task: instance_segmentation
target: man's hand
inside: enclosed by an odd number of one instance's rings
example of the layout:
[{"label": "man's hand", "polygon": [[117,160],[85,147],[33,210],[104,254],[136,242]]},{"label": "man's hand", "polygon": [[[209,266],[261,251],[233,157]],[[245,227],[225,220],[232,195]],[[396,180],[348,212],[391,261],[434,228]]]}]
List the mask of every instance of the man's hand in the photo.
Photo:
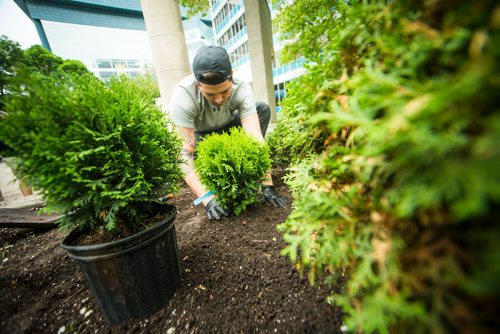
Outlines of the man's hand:
[{"label": "man's hand", "polygon": [[216,219],[214,220],[218,220],[223,216],[227,217],[229,216],[229,212],[218,204],[214,197],[207,204],[205,208],[205,210],[209,219],[209,220]]},{"label": "man's hand", "polygon": [[263,200],[267,202],[272,204],[277,207],[282,207],[288,203],[288,201],[283,197],[278,194],[275,190],[273,186],[269,185],[265,185],[262,190],[263,196]]}]

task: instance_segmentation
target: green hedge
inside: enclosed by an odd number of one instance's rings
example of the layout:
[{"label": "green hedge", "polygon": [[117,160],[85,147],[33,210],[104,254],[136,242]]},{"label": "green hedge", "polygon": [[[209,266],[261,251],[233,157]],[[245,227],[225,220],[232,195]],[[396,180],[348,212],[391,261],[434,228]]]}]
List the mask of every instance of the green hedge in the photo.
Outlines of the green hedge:
[{"label": "green hedge", "polygon": [[[308,73],[296,81],[284,103],[277,129],[273,136],[274,152],[291,164],[287,180],[294,198],[293,212],[279,228],[288,244],[284,251],[301,271],[307,271],[312,282],[326,271],[330,282],[347,276],[344,292],[332,294],[327,300],[346,310],[345,324],[359,332],[401,333],[484,332],[499,322],[492,310],[500,294],[498,283],[500,276],[499,216],[500,192],[500,105],[499,101],[500,7],[492,1],[444,2],[388,1],[294,1],[283,8],[279,18],[286,38],[296,38],[297,42],[288,47],[287,56],[305,55],[309,61]],[[302,132],[288,131],[289,126],[300,127]],[[295,162],[286,157],[291,152],[297,155]]]}]

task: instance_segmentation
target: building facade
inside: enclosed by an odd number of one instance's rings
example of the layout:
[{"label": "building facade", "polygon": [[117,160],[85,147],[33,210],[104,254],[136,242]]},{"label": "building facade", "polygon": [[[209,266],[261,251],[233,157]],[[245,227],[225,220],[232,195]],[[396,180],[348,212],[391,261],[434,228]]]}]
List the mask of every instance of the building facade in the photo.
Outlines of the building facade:
[{"label": "building facade", "polygon": [[[31,18],[35,25],[43,46],[62,58],[80,60],[86,65],[88,69],[103,80],[108,80],[112,75],[123,74],[133,77],[143,74],[152,69],[152,58],[149,41],[139,0],[14,0],[19,7]],[[181,8],[188,52],[191,58],[201,45],[213,45],[211,19],[197,17],[186,19],[186,10]]]},{"label": "building facade", "polygon": [[[251,81],[251,77],[250,58],[248,48],[248,34],[245,19],[244,0],[210,0],[211,7],[210,12],[213,24],[213,33],[215,44],[224,47],[229,53],[235,74],[246,80]],[[290,63],[280,64],[276,56],[275,57],[273,67],[273,79],[276,103],[279,111],[279,103],[282,98],[286,96],[286,87],[287,83],[304,73],[304,59],[299,59]],[[279,39],[279,31],[273,31],[273,45],[275,56],[279,53],[283,47]],[[268,2],[268,6],[272,16],[274,18],[275,11]]]}]

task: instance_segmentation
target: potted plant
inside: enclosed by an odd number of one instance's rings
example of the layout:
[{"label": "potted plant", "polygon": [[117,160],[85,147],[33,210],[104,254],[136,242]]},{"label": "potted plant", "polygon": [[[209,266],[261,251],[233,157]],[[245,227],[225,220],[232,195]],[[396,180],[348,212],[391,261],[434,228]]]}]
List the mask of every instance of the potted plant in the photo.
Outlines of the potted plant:
[{"label": "potted plant", "polygon": [[259,191],[271,165],[268,146],[248,134],[241,128],[232,128],[229,133],[225,132],[220,134],[216,133],[207,136],[197,145],[195,167],[202,183],[217,195],[217,199],[220,204],[233,212],[237,216],[244,212],[246,208],[260,201]]},{"label": "potted plant", "polygon": [[63,216],[58,222],[60,228],[72,231],[61,245],[79,264],[86,277],[106,320],[114,325],[130,318],[151,314],[166,304],[180,282],[180,269],[174,222],[177,209],[158,199],[177,190],[182,176],[180,168],[180,142],[162,112],[154,103],[154,96],[124,77],[114,78],[105,84],[90,74],[68,74],[61,72],[44,75],[40,73],[18,70],[18,74],[10,83],[9,89],[11,93],[6,100],[7,117],[0,123],[0,137],[13,151],[17,160],[16,169],[28,183],[38,189],[46,204],[46,210],[55,210]]}]

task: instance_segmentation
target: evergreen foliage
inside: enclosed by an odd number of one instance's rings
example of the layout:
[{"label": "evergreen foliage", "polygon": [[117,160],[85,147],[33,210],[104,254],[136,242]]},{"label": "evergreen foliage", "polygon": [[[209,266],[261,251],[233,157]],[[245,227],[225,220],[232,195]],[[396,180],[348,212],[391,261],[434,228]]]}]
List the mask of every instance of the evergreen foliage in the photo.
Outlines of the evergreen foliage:
[{"label": "evergreen foliage", "polygon": [[16,42],[11,40],[7,36],[3,35],[0,38],[0,108],[4,107],[3,106],[2,99],[5,94],[7,94],[7,85],[8,81],[11,77],[15,75],[14,69],[16,65],[24,60],[24,54],[20,44]]},{"label": "evergreen foliage", "polygon": [[11,92],[6,100],[7,117],[0,123],[0,138],[15,151],[17,170],[29,184],[40,190],[49,210],[55,210],[65,215],[59,225],[64,228],[103,228],[127,235],[143,228],[142,220],[150,214],[156,200],[167,192],[175,191],[182,176],[180,168],[180,142],[154,101],[154,97],[146,90],[140,88],[124,77],[114,78],[106,85],[91,74],[80,75],[57,72],[47,75],[24,68],[19,70],[9,88]]},{"label": "evergreen foliage", "polygon": [[[288,244],[284,251],[302,272],[307,271],[311,282],[326,272],[330,281],[347,276],[346,290],[330,295],[329,301],[343,307],[346,312],[345,324],[359,332],[400,333],[487,332],[499,324],[494,313],[500,293],[497,282],[500,278],[499,214],[500,200],[500,105],[499,100],[500,6],[493,1],[363,1],[297,0],[283,5],[279,18],[284,37],[295,42],[287,46],[286,57],[305,56],[309,59],[309,72],[295,82],[286,99],[273,137],[276,154],[291,164],[287,180],[294,198],[292,214],[279,228]],[[297,154],[296,160],[290,161],[289,154]]]},{"label": "evergreen foliage", "polygon": [[197,14],[203,14],[208,13],[210,9],[210,5],[209,1],[203,0],[179,0],[179,4],[187,8],[187,13],[188,17],[190,17]]},{"label": "evergreen foliage", "polygon": [[132,80],[134,84],[140,86],[141,88],[146,90],[150,92],[155,98],[159,98],[161,96],[159,87],[156,76],[155,77],[154,72],[148,72],[144,74],[133,78]]},{"label": "evergreen foliage", "polygon": [[50,51],[46,49],[40,45],[33,45],[24,51],[24,54],[27,64],[43,74],[47,75],[51,73],[56,71],[59,66],[63,64],[63,59],[60,57],[55,55]]},{"label": "evergreen foliage", "polygon": [[46,75],[57,72],[74,73],[79,74],[90,73],[83,63],[77,60],[65,60],[53,54],[48,50],[39,45],[34,45],[24,51],[18,43],[11,40],[3,34],[0,38],[0,108],[3,108],[3,97],[9,93],[8,88],[9,80],[16,75],[16,68],[25,66],[29,67],[32,72],[39,72]]},{"label": "evergreen foliage", "polygon": [[86,67],[81,61],[77,60],[63,60],[63,62],[57,67],[57,71],[61,71],[62,72],[79,74],[90,73]]},{"label": "evergreen foliage", "polygon": [[217,201],[223,206],[232,210],[235,215],[240,215],[246,208],[259,200],[259,191],[271,164],[268,147],[239,128],[232,128],[229,133],[219,134],[215,133],[205,137],[197,146],[196,153],[195,167],[202,183],[217,195]]}]

